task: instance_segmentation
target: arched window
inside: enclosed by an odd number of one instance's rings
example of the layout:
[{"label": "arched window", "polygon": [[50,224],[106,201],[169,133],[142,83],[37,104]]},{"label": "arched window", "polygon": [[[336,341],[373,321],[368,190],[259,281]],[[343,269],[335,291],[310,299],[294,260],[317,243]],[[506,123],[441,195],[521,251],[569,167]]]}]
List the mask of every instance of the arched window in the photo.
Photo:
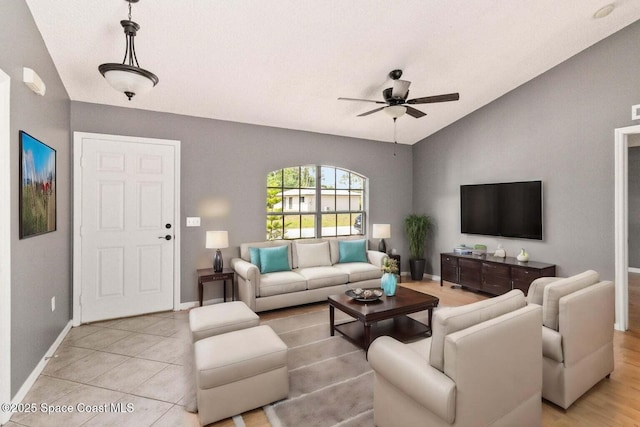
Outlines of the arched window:
[{"label": "arched window", "polygon": [[266,181],[267,192],[266,201],[266,236],[268,240],[323,237],[332,236],[361,235],[365,233],[365,213],[367,185],[365,177],[352,171],[329,166],[306,165],[284,168],[268,173]]}]

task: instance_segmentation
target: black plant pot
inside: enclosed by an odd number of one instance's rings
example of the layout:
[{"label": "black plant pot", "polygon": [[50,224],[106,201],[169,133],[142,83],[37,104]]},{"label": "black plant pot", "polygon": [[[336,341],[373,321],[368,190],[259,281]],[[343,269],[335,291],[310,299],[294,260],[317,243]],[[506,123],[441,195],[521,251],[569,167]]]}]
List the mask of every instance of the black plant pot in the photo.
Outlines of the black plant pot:
[{"label": "black plant pot", "polygon": [[411,276],[412,280],[417,281],[422,281],[425,269],[426,263],[426,259],[410,259],[409,262]]}]

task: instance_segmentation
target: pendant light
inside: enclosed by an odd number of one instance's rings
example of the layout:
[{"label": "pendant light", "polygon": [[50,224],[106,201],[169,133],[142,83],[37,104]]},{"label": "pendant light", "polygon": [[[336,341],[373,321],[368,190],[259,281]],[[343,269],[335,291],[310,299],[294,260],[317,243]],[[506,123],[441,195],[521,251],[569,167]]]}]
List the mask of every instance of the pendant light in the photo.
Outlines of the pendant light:
[{"label": "pendant light", "polygon": [[151,72],[140,67],[135,52],[134,39],[140,27],[137,23],[131,20],[131,4],[140,0],[126,0],[129,4],[129,10],[128,19],[120,21],[120,23],[124,29],[126,40],[126,47],[124,59],[122,63],[106,63],[99,66],[99,71],[113,88],[125,94],[130,101],[134,95],[144,93],[149,91],[157,84],[159,80],[157,76]]}]

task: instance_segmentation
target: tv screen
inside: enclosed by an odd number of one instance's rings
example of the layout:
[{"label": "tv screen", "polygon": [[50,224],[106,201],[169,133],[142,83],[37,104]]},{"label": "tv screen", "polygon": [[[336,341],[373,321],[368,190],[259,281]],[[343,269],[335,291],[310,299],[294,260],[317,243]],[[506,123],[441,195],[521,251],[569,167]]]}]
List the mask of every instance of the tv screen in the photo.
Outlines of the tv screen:
[{"label": "tv screen", "polygon": [[542,240],[542,181],[531,181],[529,182],[520,182],[473,185],[462,185],[460,189],[461,211],[461,233]]}]

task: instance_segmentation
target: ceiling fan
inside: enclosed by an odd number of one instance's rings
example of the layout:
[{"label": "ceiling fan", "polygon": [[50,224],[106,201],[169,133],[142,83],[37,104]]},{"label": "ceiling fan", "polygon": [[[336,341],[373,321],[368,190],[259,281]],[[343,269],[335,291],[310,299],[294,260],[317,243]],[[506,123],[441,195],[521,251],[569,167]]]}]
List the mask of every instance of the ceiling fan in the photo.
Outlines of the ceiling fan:
[{"label": "ceiling fan", "polygon": [[387,105],[366,112],[358,115],[358,117],[366,116],[379,111],[384,110],[395,119],[406,113],[415,118],[423,117],[427,114],[406,104],[422,104],[455,101],[459,100],[459,93],[452,93],[411,99],[407,100],[409,92],[410,81],[400,80],[402,74],[402,70],[397,69],[390,72],[389,76],[393,81],[393,87],[382,90],[384,101],[371,100],[367,99],[351,98],[340,97],[338,100],[370,102]]}]

